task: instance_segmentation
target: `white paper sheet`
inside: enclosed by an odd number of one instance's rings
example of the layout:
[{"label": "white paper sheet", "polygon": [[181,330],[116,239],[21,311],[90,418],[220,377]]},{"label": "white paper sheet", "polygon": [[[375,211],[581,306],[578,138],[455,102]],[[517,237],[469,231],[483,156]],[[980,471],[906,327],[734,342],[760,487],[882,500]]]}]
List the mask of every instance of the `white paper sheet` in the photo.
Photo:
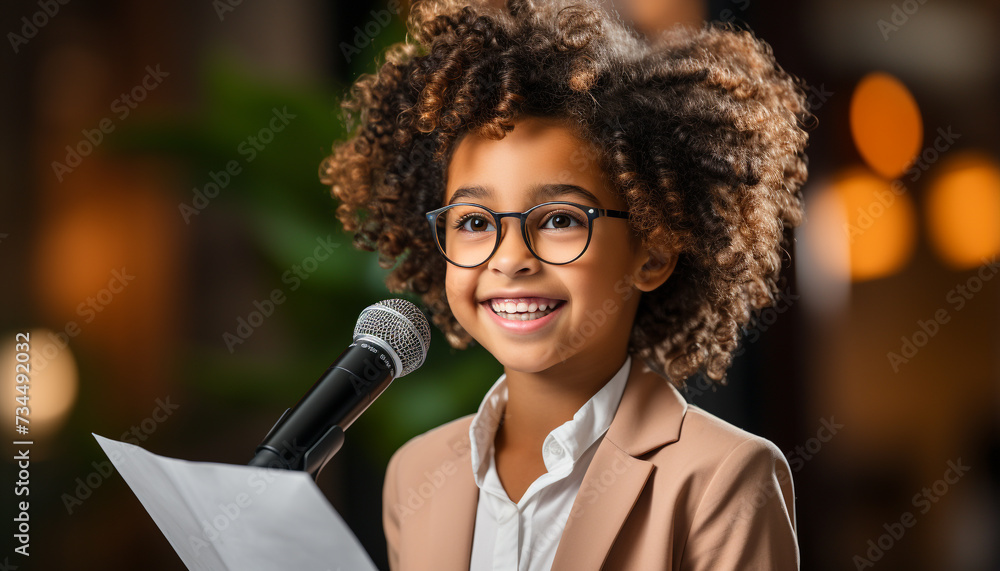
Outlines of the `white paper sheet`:
[{"label": "white paper sheet", "polygon": [[193,462],[157,456],[138,446],[93,435],[188,568],[199,571],[269,571],[293,569],[307,571],[376,571],[376,567],[353,533],[329,503],[307,473],[216,463]]}]

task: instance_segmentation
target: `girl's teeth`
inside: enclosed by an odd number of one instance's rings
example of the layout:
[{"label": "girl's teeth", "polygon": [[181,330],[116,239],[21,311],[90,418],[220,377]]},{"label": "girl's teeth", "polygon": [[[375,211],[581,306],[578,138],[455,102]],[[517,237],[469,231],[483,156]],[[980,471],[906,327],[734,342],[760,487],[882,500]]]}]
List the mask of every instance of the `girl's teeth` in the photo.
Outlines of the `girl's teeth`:
[{"label": "girl's teeth", "polygon": [[538,312],[516,313],[498,313],[498,315],[505,319],[509,320],[524,321],[537,319],[548,315],[551,311],[546,312]]},{"label": "girl's teeth", "polygon": [[556,308],[557,303],[547,303],[529,302],[499,301],[493,300],[490,304],[494,312],[501,317],[509,320],[524,321],[537,319],[545,316]]}]

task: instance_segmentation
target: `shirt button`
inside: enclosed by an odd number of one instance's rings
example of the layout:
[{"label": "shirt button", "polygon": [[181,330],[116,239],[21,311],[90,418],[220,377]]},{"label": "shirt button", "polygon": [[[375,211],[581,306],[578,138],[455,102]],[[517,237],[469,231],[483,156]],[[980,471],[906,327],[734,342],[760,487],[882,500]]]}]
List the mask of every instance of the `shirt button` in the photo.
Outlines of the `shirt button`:
[{"label": "shirt button", "polygon": [[549,443],[548,448],[549,453],[555,456],[561,456],[564,452],[562,447],[557,441],[553,441]]}]

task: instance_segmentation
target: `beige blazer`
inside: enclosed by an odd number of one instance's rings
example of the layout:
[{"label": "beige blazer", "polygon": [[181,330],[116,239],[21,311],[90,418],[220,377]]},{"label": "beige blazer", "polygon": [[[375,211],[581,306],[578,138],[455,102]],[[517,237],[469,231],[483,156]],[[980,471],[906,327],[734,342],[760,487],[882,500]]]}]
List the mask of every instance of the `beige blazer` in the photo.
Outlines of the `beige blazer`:
[{"label": "beige blazer", "polygon": [[[792,478],[786,459],[771,442],[744,431],[686,402],[674,387],[640,365],[632,367],[619,408],[586,473],[567,522],[560,537],[551,571],[764,570],[798,570],[799,558],[796,535]],[[394,453],[388,464],[383,492],[383,520],[391,571],[469,571],[479,491],[471,470],[469,431],[471,414],[416,436]]]}]

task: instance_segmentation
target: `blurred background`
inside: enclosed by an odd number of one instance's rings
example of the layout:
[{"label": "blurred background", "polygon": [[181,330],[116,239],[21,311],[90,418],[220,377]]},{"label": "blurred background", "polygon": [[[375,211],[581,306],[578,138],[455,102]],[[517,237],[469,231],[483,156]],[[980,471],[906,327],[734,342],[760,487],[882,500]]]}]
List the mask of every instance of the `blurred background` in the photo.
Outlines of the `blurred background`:
[{"label": "blurred background", "polygon": [[[3,389],[3,555],[10,569],[183,569],[181,562],[90,434],[132,441],[155,453],[185,459],[243,464],[283,410],[294,403],[347,344],[360,309],[388,296],[375,256],[354,250],[334,217],[335,203],[318,180],[318,164],[344,133],[338,103],[353,79],[375,70],[383,47],[404,40],[407,3],[216,0],[212,2],[9,1],[4,4],[0,144],[0,332],[0,377]],[[811,130],[806,224],[797,230],[780,301],[748,326],[727,386],[711,391],[701,378],[692,380],[688,400],[773,441],[786,453],[794,475],[802,569],[1000,570],[1000,327],[1000,146],[998,42],[1000,6],[988,0],[607,0],[626,22],[650,37],[677,22],[725,21],[751,30],[771,44],[781,66],[806,81],[818,123]],[[388,458],[407,438],[473,411],[502,370],[481,348],[455,352],[436,329],[427,365],[393,385],[350,429],[345,446],[318,479],[320,487],[382,569],[387,569],[381,522],[381,482]],[[16,426],[15,334],[30,333],[31,369],[30,559],[14,554],[15,461]]]}]

